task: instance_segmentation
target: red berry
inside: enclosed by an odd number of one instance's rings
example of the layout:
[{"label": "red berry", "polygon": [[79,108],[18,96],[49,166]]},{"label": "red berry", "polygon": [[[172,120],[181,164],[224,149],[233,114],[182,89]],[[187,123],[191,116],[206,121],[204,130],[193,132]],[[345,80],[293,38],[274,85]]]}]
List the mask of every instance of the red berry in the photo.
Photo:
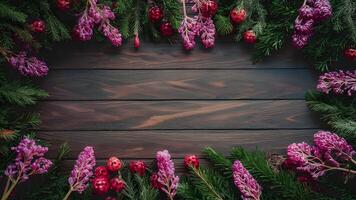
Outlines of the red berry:
[{"label": "red berry", "polygon": [[346,49],[344,52],[345,57],[348,59],[352,61],[356,61],[356,49],[348,48],[350,49]]},{"label": "red berry", "polygon": [[189,168],[191,166],[195,168],[198,168],[199,166],[199,160],[197,156],[195,155],[186,155],[184,158],[184,164],[186,168]]},{"label": "red berry", "polygon": [[124,180],[123,182],[123,180],[116,177],[116,178],[111,179],[110,182],[110,188],[116,192],[120,192],[124,189],[125,189],[126,184]]},{"label": "red berry", "polygon": [[161,35],[165,37],[169,37],[173,35],[174,31],[172,26],[171,23],[167,22],[164,23],[163,22],[160,26],[160,29]]},{"label": "red berry", "polygon": [[140,48],[140,40],[137,34],[136,35],[134,39],[134,48],[136,49]]},{"label": "red berry", "polygon": [[246,31],[243,35],[243,38],[246,43],[253,44],[255,43],[257,39],[255,34],[252,30],[248,30],[250,31]]},{"label": "red berry", "polygon": [[160,21],[163,17],[163,12],[161,8],[157,6],[154,6],[150,8],[148,12],[149,18],[151,22],[156,22]]},{"label": "red berry", "polygon": [[95,173],[95,177],[102,177],[107,178],[109,177],[109,173],[108,169],[104,166],[98,166],[95,170],[94,175]]},{"label": "red berry", "polygon": [[94,193],[100,195],[104,194],[108,192],[110,188],[109,180],[106,178],[100,177],[98,178],[94,178],[92,182],[92,185]]},{"label": "red berry", "polygon": [[230,15],[230,19],[233,24],[239,24],[245,21],[246,17],[247,17],[246,15],[246,11],[243,9],[233,9],[232,11],[231,9]]},{"label": "red berry", "polygon": [[107,169],[110,171],[115,172],[119,170],[123,167],[122,163],[118,158],[113,156],[114,157],[110,157],[107,162]]},{"label": "red berry", "polygon": [[158,176],[156,173],[153,173],[150,177],[151,186],[156,189],[160,189],[162,186],[162,185],[158,180],[159,177]]},{"label": "red berry", "polygon": [[218,9],[218,5],[216,1],[217,0],[208,0],[202,4],[200,10],[201,8],[201,12],[204,17],[211,17],[215,15]]},{"label": "red berry", "polygon": [[41,33],[45,31],[45,22],[42,20],[35,20],[37,21],[33,21],[30,25],[30,27],[33,32]]},{"label": "red berry", "polygon": [[145,174],[146,170],[146,164],[142,161],[131,161],[130,165],[129,166],[131,172],[133,173],[137,173],[141,176],[143,176]]},{"label": "red berry", "polygon": [[61,10],[64,11],[69,9],[70,7],[70,5],[71,1],[69,0],[57,0],[56,3],[57,7]]}]

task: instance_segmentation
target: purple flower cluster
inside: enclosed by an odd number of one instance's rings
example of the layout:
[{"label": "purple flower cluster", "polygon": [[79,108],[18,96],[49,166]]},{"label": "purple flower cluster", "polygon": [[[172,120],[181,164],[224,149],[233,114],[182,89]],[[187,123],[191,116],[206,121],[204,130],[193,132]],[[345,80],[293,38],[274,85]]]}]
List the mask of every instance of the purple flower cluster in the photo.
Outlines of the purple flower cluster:
[{"label": "purple flower cluster", "polygon": [[262,192],[262,188],[261,187],[249,172],[243,165],[240,161],[236,160],[233,164],[232,168],[234,184],[238,188],[241,193],[241,198],[244,200],[259,200]]},{"label": "purple flower cluster", "polygon": [[332,13],[332,9],[329,0],[305,0],[304,4],[302,6],[299,10],[299,14],[295,21],[295,25],[294,26],[295,30],[293,35],[292,36],[292,42],[295,47],[299,48],[303,48],[308,42],[308,41],[312,35],[312,30],[314,25],[318,22],[326,19],[330,17]]},{"label": "purple flower cluster", "polygon": [[200,17],[200,35],[201,41],[205,48],[210,48],[214,47],[215,43],[215,26],[212,19],[210,18]]},{"label": "purple flower cluster", "polygon": [[337,94],[342,94],[346,92],[350,96],[354,93],[356,92],[356,69],[354,72],[350,71],[343,71],[341,70],[337,72],[329,72],[324,74],[319,77],[319,79],[317,87],[318,91],[328,94],[331,90],[332,91]]},{"label": "purple flower cluster", "polygon": [[76,191],[80,193],[82,193],[88,186],[89,181],[93,174],[93,169],[96,164],[93,147],[88,146],[84,148],[84,149],[78,156],[78,158],[71,173],[71,175],[68,179],[68,181],[70,185],[71,191]]},{"label": "purple flower cluster", "polygon": [[39,145],[36,145],[35,141],[26,137],[20,141],[20,143],[15,147],[10,148],[16,153],[16,157],[13,163],[9,164],[5,171],[5,175],[9,177],[13,181],[26,181],[30,175],[47,173],[49,168],[52,166],[52,162],[44,157],[44,154],[48,151],[48,147],[43,147]]},{"label": "purple flower cluster", "polygon": [[88,0],[87,8],[84,10],[83,14],[79,17],[78,24],[74,28],[74,33],[76,37],[83,41],[87,41],[91,39],[93,34],[93,29],[95,25],[99,25],[99,29],[104,35],[104,36],[108,38],[114,46],[121,46],[122,42],[122,36],[117,28],[113,27],[110,23],[110,21],[115,19],[115,15],[108,6],[104,5],[98,5],[96,0]]},{"label": "purple flower cluster", "polygon": [[162,185],[161,190],[166,193],[169,198],[170,199],[174,199],[173,198],[176,194],[178,186],[179,181],[179,177],[175,175],[175,170],[173,161],[171,160],[171,156],[167,150],[162,150],[164,151],[158,151],[156,155],[157,164],[158,170],[157,174],[158,178],[158,182]]},{"label": "purple flower cluster", "polygon": [[[178,30],[178,32],[180,35],[182,40],[183,46],[186,50],[190,50],[194,48],[196,46],[195,37],[200,37],[202,43],[205,48],[212,48],[215,44],[215,26],[211,17],[205,17],[200,13],[192,18],[187,16],[186,12],[185,11],[185,3],[183,0],[184,12],[184,18]],[[199,10],[198,5],[202,4],[197,0],[194,5],[192,9],[196,12],[200,11]]]},{"label": "purple flower cluster", "polygon": [[314,140],[315,146],[311,146],[303,142],[290,144],[287,149],[288,161],[293,163],[298,171],[305,172],[309,174],[315,179],[319,177],[324,175],[326,171],[333,170],[338,170],[353,173],[353,171],[348,169],[344,168],[349,161],[355,162],[352,158],[356,153],[350,145],[346,141],[346,140],[333,133],[325,131],[318,131],[314,136]]},{"label": "purple flower cluster", "polygon": [[27,53],[23,51],[19,53],[19,54],[11,56],[8,60],[12,67],[18,70],[21,74],[25,76],[29,76],[34,77],[32,76],[41,77],[46,76],[48,72],[48,68],[45,62],[44,62],[40,60],[35,57],[27,57]]}]

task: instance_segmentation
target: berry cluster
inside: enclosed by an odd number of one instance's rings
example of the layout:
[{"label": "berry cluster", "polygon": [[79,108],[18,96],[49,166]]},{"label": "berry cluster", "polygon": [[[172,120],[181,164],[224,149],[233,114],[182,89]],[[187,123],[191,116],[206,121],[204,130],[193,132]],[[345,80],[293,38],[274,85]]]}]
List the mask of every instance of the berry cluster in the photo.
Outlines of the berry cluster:
[{"label": "berry cluster", "polygon": [[174,34],[174,30],[172,24],[169,22],[165,20],[163,20],[164,16],[164,13],[162,9],[158,6],[153,6],[149,8],[148,12],[148,16],[149,20],[153,23],[157,23],[161,22],[159,26],[159,28],[161,35],[165,37],[169,37],[173,35]]},{"label": "berry cluster", "polygon": [[[110,188],[113,191],[117,192],[121,192],[125,188],[126,184],[124,180],[122,180],[120,176],[117,176],[118,172],[123,168],[123,165],[121,161],[116,157],[110,157],[107,161],[106,166],[99,166],[95,169],[94,174],[94,178],[92,181],[92,185],[94,193],[98,195],[103,195],[109,192]],[[116,174],[115,176],[111,177],[111,173]]]},{"label": "berry cluster", "polygon": [[330,17],[332,13],[331,3],[327,0],[305,0],[304,4],[302,6],[299,10],[299,14],[295,21],[294,27],[295,29],[294,33],[292,36],[292,42],[294,46],[298,48],[302,48],[306,46],[308,42],[312,35],[312,30],[315,24]]},{"label": "berry cluster", "polygon": [[[245,21],[247,17],[247,13],[245,9],[241,8],[235,8],[230,11],[230,20],[233,25],[241,24]],[[253,44],[256,43],[257,38],[255,33],[253,30],[249,30],[245,32],[244,31],[243,37],[244,41],[249,44]]]}]

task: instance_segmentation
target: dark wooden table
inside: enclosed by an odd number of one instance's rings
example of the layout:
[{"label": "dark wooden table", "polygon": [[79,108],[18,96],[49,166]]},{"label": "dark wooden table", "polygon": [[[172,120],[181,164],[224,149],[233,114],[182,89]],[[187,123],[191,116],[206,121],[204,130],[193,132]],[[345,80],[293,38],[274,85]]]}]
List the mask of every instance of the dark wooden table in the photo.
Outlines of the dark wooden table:
[{"label": "dark wooden table", "polygon": [[168,149],[175,159],[178,170],[182,170],[182,159],[185,154],[200,154],[203,147],[210,146],[224,153],[228,153],[232,146],[241,146],[251,149],[257,148],[274,152],[284,152],[287,145],[293,142],[310,141],[314,132],[321,126],[319,121],[308,109],[304,100],[306,90],[315,88],[316,78],[311,69],[293,50],[287,49],[280,54],[255,65],[250,62],[251,50],[231,41],[220,41],[213,50],[196,49],[190,53],[184,52],[179,45],[144,43],[139,51],[134,50],[131,43],[120,48],[114,48],[106,44],[76,44],[59,46],[49,56],[50,69],[49,76],[41,82],[42,87],[52,95],[38,106],[43,121],[37,136],[51,143],[49,157],[54,157],[61,143],[67,141],[72,149],[67,162],[69,168],[83,147],[90,145],[94,146],[97,159],[102,160],[114,155],[126,160],[139,159],[152,160],[157,150]]}]

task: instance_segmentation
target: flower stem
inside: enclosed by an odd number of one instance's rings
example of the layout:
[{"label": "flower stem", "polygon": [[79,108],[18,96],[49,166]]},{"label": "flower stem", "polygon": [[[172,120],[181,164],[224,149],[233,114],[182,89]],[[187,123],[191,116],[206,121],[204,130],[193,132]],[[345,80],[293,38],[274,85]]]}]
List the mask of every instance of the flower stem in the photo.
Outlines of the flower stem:
[{"label": "flower stem", "polygon": [[[11,194],[13,190],[16,186],[20,179],[18,176],[17,179],[13,182],[11,182],[11,186],[10,183],[10,178],[8,178],[8,180],[6,184],[5,191],[4,189],[4,194],[2,196],[1,200],[7,200],[10,195]],[[10,186],[10,188],[8,187]]]},{"label": "flower stem", "polygon": [[206,179],[205,181],[205,179],[196,168],[192,167],[191,168],[196,175],[203,181],[208,188],[215,196],[218,200],[223,200],[223,199],[208,182]]},{"label": "flower stem", "polygon": [[72,187],[71,187],[63,199],[63,200],[67,200],[68,199],[70,195],[73,191]]}]

